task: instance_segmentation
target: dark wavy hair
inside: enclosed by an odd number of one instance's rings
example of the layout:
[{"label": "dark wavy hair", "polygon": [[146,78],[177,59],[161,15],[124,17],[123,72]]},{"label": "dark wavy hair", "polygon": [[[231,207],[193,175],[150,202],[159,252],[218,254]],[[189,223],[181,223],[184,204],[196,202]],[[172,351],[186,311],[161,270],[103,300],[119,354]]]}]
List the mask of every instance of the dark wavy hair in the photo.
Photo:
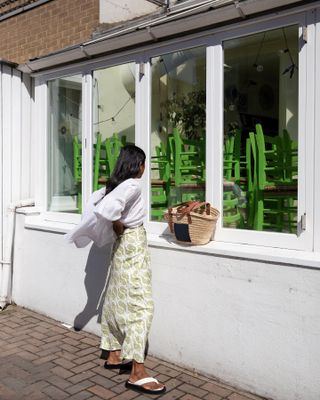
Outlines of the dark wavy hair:
[{"label": "dark wavy hair", "polygon": [[106,194],[110,193],[113,190],[121,183],[130,178],[135,178],[139,175],[141,165],[145,164],[146,155],[142,149],[134,145],[129,145],[124,146],[121,150],[115,166],[110,178],[106,181]]}]

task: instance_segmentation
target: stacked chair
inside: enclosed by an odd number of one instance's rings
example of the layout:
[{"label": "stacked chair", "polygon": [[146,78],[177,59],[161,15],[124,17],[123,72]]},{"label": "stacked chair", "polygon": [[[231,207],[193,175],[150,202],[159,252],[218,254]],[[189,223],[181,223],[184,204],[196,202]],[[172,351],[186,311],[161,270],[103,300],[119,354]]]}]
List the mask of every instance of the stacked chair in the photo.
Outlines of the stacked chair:
[{"label": "stacked chair", "polygon": [[79,140],[78,136],[74,136],[73,141],[73,167],[74,179],[77,195],[77,200],[76,202],[78,211],[81,213],[82,207],[82,146]]},{"label": "stacked chair", "polygon": [[[93,182],[93,192],[105,186],[107,180],[110,176],[113,170],[121,148],[126,142],[126,136],[119,137],[119,135],[115,133],[109,138],[103,141],[100,133],[97,133],[96,142],[94,145]],[[81,194],[82,172],[82,145],[76,135],[73,140],[73,161],[74,159],[73,167],[74,177],[77,193],[77,208],[80,213],[81,209],[82,198]]]},{"label": "stacked chair", "polygon": [[160,179],[152,179],[151,192],[151,216],[153,220],[163,220],[164,213],[170,204],[179,203],[191,200],[197,200],[204,201],[205,167],[205,142],[203,138],[196,140],[185,139],[177,128],[173,128],[172,134],[168,135],[167,142],[155,147],[155,154],[151,158],[151,171]]},{"label": "stacked chair", "polygon": [[[285,129],[281,135],[272,137],[264,133],[261,124],[257,124],[255,131],[244,137],[240,129],[236,129],[228,134],[224,144],[223,174],[224,180],[223,203],[223,225],[227,227],[295,233],[297,228],[297,194],[298,172],[298,145]],[[184,139],[179,130],[175,128],[167,138],[166,143],[161,143],[155,147],[155,153],[151,158],[152,177],[151,182],[151,220],[163,220],[163,215],[169,205],[191,200],[205,201],[205,142],[204,138],[197,140]],[[94,152],[93,191],[103,187],[113,170],[121,148],[126,142],[126,138],[115,133],[109,138],[103,141],[100,133],[98,132]],[[76,135],[73,142],[74,158],[74,177],[77,190],[77,208],[81,212],[81,143]]]},{"label": "stacked chair", "polygon": [[94,145],[94,159],[93,182],[93,190],[95,191],[99,189],[104,186],[105,186],[105,182],[108,176],[110,176],[110,171],[106,153],[105,142],[102,142],[102,137],[100,133],[97,133],[96,142]]},{"label": "stacked chair", "polygon": [[251,136],[255,142],[255,147],[253,147],[255,164],[256,175],[254,185],[255,212],[254,225],[254,230],[270,230],[274,231],[294,233],[297,228],[297,195],[298,173],[298,148],[297,143],[290,138],[288,132],[284,131],[282,136],[271,137],[265,134],[261,125],[257,123],[255,135],[251,133]]},{"label": "stacked chair", "polygon": [[[243,227],[244,223],[244,219],[240,209],[239,193],[238,192],[242,190],[240,185],[241,171],[243,161],[241,158],[241,131],[237,128],[235,131],[231,132],[225,140],[224,149],[224,181],[223,204],[223,225],[230,227]],[[234,190],[238,187],[238,191]]]},{"label": "stacked chair", "polygon": [[119,135],[115,133],[110,137],[103,141],[102,141],[100,132],[99,134],[98,132],[96,144],[94,146],[94,170],[93,189],[94,191],[104,187],[107,180],[112,173],[114,168],[121,149],[126,143],[126,136],[119,137]]},{"label": "stacked chair", "polygon": [[163,142],[160,145],[155,147],[156,155],[151,157],[151,168],[152,174],[156,174],[158,179],[152,179],[151,192],[151,220],[162,220],[164,213],[168,207],[169,201],[171,181],[170,160],[170,154],[167,150],[168,147],[169,149],[168,142],[166,147]]},{"label": "stacked chair", "polygon": [[172,168],[174,174],[173,178],[175,183],[176,197],[175,195],[177,203],[192,200],[204,201],[205,167],[205,143],[204,138],[197,140],[192,140],[184,139],[177,128],[175,128],[172,135],[171,142],[173,167]]},{"label": "stacked chair", "polygon": [[[297,228],[296,216],[297,212],[297,188],[298,166],[298,147],[297,142],[291,139],[289,134],[285,129],[281,136],[272,137],[264,133],[261,124],[257,124],[255,132],[250,132],[245,141],[241,139],[241,130],[236,130],[227,136],[224,147],[224,196],[223,205],[224,209],[223,218],[224,226],[237,227],[248,229],[294,233]],[[241,205],[238,197],[231,191],[232,185],[236,185],[242,197],[245,197],[245,202]],[[245,150],[242,148],[245,142]]]}]

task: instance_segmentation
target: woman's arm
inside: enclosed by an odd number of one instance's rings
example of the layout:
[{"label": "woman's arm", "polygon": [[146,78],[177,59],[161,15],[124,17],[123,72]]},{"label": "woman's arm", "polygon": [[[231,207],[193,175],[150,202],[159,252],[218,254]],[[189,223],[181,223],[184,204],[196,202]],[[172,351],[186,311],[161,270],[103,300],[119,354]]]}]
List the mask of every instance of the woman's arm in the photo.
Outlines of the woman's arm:
[{"label": "woman's arm", "polygon": [[118,237],[123,234],[124,230],[124,225],[119,221],[121,220],[116,220],[118,221],[113,221],[113,229],[116,234]]}]

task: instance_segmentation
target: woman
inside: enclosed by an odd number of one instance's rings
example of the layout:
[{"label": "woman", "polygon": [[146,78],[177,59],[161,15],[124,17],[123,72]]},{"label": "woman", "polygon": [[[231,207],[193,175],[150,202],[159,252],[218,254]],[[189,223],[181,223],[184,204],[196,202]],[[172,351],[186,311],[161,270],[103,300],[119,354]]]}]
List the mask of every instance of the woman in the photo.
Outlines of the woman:
[{"label": "woman", "polygon": [[86,208],[82,222],[74,231],[67,235],[68,239],[79,247],[86,245],[90,240],[94,240],[96,244],[101,246],[116,237],[113,249],[111,265],[101,323],[102,333],[101,348],[110,352],[105,364],[106,369],[119,368],[130,363],[131,367],[131,373],[129,379],[126,383],[127,387],[140,392],[159,394],[165,392],[165,386],[147,374],[144,365],[145,348],[153,316],[153,308],[150,261],[145,230],[143,226],[143,220],[145,216],[145,209],[141,194],[139,180],[143,175],[145,167],[145,153],[138,146],[128,145],[122,148],[114,170],[104,189],[95,192],[90,199]]}]

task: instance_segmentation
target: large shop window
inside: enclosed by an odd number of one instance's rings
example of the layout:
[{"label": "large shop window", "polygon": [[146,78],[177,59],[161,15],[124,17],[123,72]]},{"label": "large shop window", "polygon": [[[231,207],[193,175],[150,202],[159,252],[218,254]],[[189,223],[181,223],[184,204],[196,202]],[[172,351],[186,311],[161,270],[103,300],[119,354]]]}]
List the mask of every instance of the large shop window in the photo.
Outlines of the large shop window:
[{"label": "large shop window", "polygon": [[[48,184],[48,211],[81,213],[83,204],[92,191],[102,188],[111,174],[122,146],[137,141],[147,149],[149,179],[142,180],[150,186],[143,188],[149,191],[149,219],[154,222],[148,225],[153,232],[164,232],[164,213],[169,206],[192,200],[210,200],[221,212],[215,240],[262,245],[268,241],[269,246],[297,249],[310,246],[311,229],[305,227],[306,215],[312,207],[306,202],[306,194],[311,182],[306,173],[305,157],[308,141],[305,133],[306,115],[313,115],[304,103],[310,89],[305,80],[309,51],[307,45],[302,46],[299,36],[301,28],[296,19],[290,19],[289,25],[256,33],[243,29],[220,34],[207,48],[203,44],[212,41],[191,42],[196,47],[158,53],[156,48],[148,57],[151,63],[138,71],[137,64],[141,54],[133,62],[108,67],[102,66],[88,73],[54,79],[48,82],[49,127]],[[138,136],[135,131],[136,113],[141,130]]]},{"label": "large shop window", "polygon": [[69,212],[80,212],[79,202],[81,203],[81,113],[82,106],[81,104],[82,96],[81,74],[74,76],[56,79],[48,82],[49,98],[49,116],[48,120],[49,136],[49,154],[48,167],[49,171],[48,190],[49,195],[48,202],[48,208],[50,211]]},{"label": "large shop window", "polygon": [[223,226],[243,229],[290,233],[297,233],[298,165],[298,55],[299,51],[298,36],[298,26],[290,26],[223,42],[224,44],[224,135],[223,182]]},{"label": "large shop window", "polygon": [[151,150],[151,175],[150,212],[151,220],[159,221],[163,220],[163,215],[168,206],[190,200],[198,200],[203,201],[205,197],[205,153],[206,133],[205,129],[206,121],[206,48],[195,48],[151,58],[152,81]]}]

